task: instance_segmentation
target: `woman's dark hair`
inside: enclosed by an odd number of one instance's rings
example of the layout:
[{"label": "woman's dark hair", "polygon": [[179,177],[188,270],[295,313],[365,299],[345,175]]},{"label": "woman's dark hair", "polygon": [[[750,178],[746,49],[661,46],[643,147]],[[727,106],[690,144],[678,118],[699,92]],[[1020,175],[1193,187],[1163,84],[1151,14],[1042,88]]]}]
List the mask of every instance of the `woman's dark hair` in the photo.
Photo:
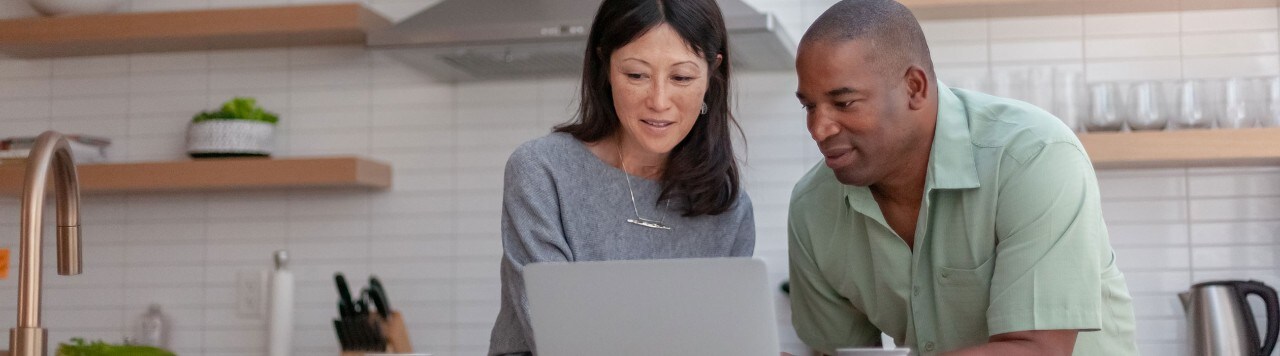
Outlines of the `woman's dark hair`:
[{"label": "woman's dark hair", "polygon": [[[719,6],[714,0],[605,0],[600,6],[589,34],[583,70],[579,111],[573,121],[556,127],[555,131],[569,133],[580,141],[595,142],[613,135],[619,130],[620,122],[614,107],[609,79],[611,54],[661,24],[667,24],[697,53],[701,53],[710,68],[704,102],[708,110],[695,123],[688,135],[670,151],[662,179],[661,199],[673,199],[684,206],[684,216],[715,215],[725,212],[735,204],[740,188],[739,170],[734,154],[730,134],[730,125],[737,125],[729,110],[730,61],[725,24]],[[717,55],[722,56],[717,67]]]}]

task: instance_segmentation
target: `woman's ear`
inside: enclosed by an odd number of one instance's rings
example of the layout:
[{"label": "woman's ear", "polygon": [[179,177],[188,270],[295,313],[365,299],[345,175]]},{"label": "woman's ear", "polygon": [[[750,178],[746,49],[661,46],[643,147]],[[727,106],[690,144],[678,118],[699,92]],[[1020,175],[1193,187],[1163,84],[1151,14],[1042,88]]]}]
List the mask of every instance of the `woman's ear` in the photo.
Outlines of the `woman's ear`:
[{"label": "woman's ear", "polygon": [[712,70],[716,70],[722,64],[723,58],[722,54],[717,54],[714,62],[710,69]]}]

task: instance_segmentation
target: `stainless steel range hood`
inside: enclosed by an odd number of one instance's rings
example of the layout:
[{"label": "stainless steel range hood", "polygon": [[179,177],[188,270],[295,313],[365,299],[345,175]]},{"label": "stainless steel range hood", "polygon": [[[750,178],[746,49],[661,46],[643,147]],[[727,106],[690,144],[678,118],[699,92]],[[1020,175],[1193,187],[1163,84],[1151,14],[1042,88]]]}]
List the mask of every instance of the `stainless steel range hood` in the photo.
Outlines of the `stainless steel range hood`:
[{"label": "stainless steel range hood", "polygon": [[[380,50],[443,81],[468,81],[580,75],[586,38],[599,1],[569,0],[444,0],[382,31],[369,34],[368,45],[371,49]],[[739,0],[719,0],[729,33],[731,56],[735,71],[750,70],[789,70],[793,68],[795,45],[771,14],[761,13]]]}]

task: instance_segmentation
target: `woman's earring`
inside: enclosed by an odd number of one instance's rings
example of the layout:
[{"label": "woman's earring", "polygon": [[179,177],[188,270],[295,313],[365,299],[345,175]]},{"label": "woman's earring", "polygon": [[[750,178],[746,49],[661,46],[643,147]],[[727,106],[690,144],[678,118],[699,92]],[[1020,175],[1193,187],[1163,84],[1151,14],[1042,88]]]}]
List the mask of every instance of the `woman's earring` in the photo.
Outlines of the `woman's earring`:
[{"label": "woman's earring", "polygon": [[706,115],[708,111],[708,108],[705,102],[703,103],[702,103],[700,115]]}]

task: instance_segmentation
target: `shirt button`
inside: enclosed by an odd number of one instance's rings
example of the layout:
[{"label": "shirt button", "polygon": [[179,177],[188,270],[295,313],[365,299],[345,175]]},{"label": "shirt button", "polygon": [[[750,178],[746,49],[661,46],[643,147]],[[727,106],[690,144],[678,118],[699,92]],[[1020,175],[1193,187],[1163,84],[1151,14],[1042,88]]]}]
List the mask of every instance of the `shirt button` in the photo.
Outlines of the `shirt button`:
[{"label": "shirt button", "polygon": [[949,272],[947,271],[943,271],[940,273],[942,277],[946,278],[949,277]]},{"label": "shirt button", "polygon": [[933,351],[935,347],[934,343],[930,342],[927,342],[925,345],[924,350],[927,351]]},{"label": "shirt button", "polygon": [[919,296],[920,292],[920,290],[919,289],[915,289],[913,292],[913,296]]}]

